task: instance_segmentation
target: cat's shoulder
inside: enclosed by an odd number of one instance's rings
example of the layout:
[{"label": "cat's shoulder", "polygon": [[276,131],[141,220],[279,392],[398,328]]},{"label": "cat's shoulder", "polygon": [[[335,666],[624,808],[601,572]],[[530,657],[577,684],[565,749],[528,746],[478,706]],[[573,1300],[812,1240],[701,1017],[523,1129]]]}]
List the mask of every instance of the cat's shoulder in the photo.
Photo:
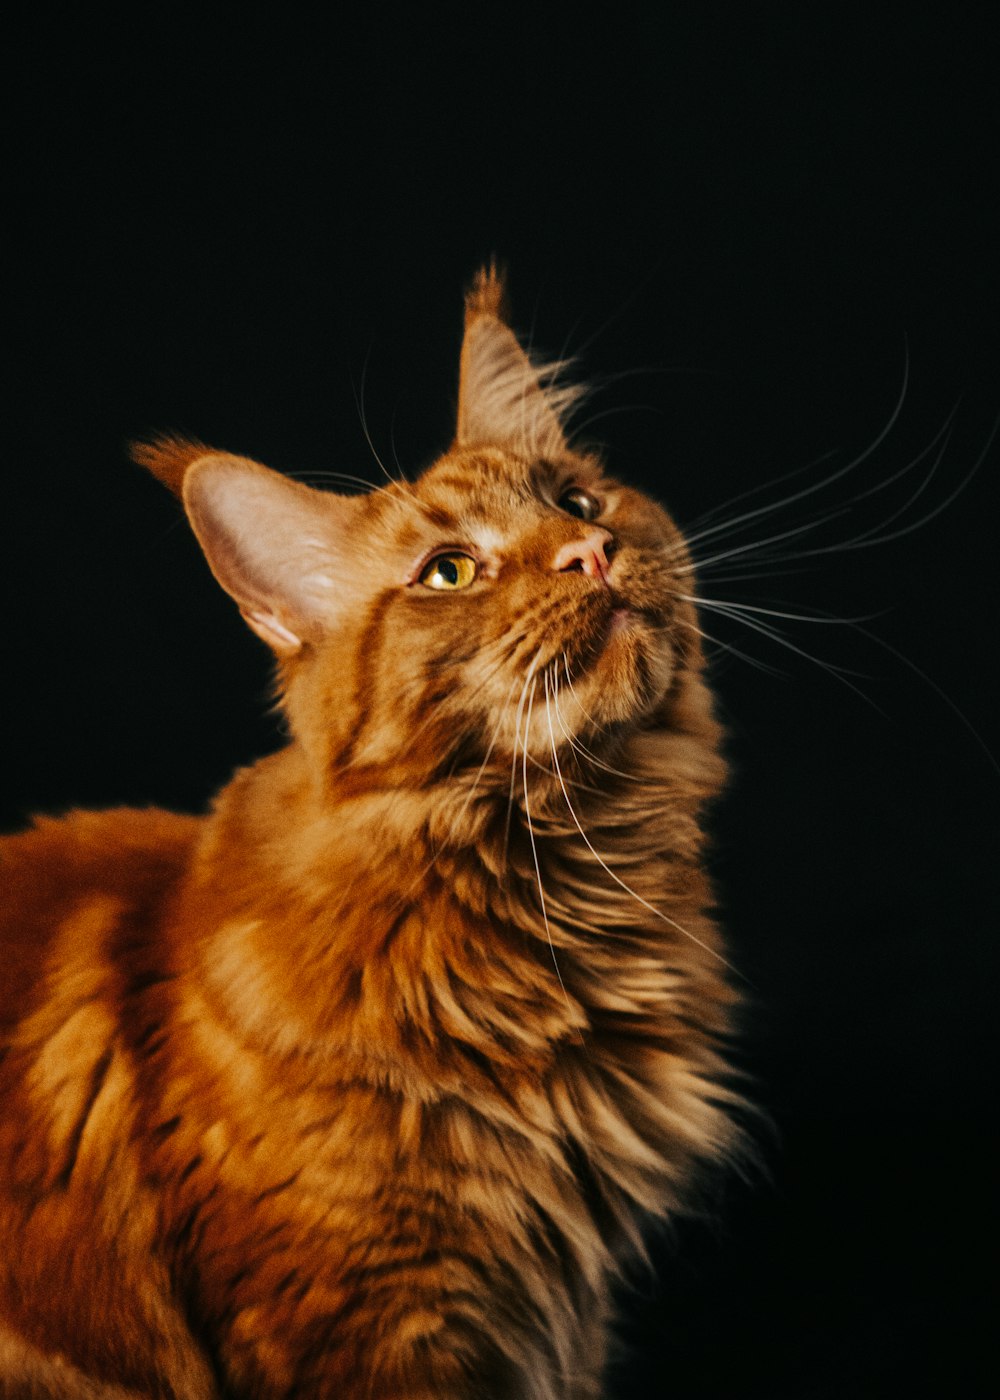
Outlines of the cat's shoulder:
[{"label": "cat's shoulder", "polygon": [[202,819],[161,809],[122,807],[98,811],[74,810],[62,816],[37,816],[26,830],[0,837],[0,869],[3,873],[3,905],[8,906],[26,880],[34,881],[44,871],[46,887],[52,892],[67,883],[76,887],[82,882],[117,891],[132,888],[135,880],[166,874],[186,859],[200,831]]},{"label": "cat's shoulder", "polygon": [[[103,811],[73,811],[61,817],[39,817],[24,831],[0,838],[0,951],[13,984],[33,982],[53,943],[70,924],[87,926],[95,937],[99,924],[104,930],[132,911],[152,909],[181,878],[189,863],[201,826],[201,819],[158,809],[119,808]],[[16,985],[9,987],[11,1007],[16,1003]]]}]

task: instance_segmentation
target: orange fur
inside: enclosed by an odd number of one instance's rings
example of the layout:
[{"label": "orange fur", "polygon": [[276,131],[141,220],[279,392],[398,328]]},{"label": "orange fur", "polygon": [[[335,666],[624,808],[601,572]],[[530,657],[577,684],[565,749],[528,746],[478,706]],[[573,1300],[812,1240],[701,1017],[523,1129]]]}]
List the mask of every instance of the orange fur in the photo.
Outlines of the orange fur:
[{"label": "orange fur", "polygon": [[[667,514],[566,443],[561,400],[501,321],[502,282],[490,269],[469,293],[456,444],[412,486],[397,483],[357,499],[311,491],[247,461],[167,438],[135,455],[182,497],[216,576],[277,655],[292,739],[287,748],[237,774],[205,819],[123,810],[48,819],[0,844],[5,902],[0,931],[9,981],[0,1012],[0,1391],[8,1397],[474,1397],[580,1400],[598,1395],[614,1273],[641,1245],[642,1217],[682,1209],[700,1169],[734,1151],[733,1095],[722,1056],[734,996],[722,977],[698,816],[724,778],[691,608],[673,581],[688,555]],[[450,592],[420,582],[438,551],[474,559],[475,582]],[[566,490],[588,493],[600,514],[581,520]]]},{"label": "orange fur", "polygon": [[187,467],[210,450],[200,441],[173,434],[162,434],[147,442],[136,442],[131,445],[131,455],[137,463],[144,466],[176,495],[180,496],[184,477]]}]

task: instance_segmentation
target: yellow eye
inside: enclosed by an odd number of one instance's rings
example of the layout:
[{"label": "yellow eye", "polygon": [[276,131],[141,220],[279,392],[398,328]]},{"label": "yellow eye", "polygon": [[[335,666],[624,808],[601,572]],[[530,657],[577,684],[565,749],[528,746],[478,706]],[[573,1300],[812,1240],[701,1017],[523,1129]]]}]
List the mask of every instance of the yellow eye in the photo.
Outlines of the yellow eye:
[{"label": "yellow eye", "polygon": [[455,591],[469,586],[476,579],[477,569],[475,561],[467,555],[459,553],[448,553],[437,556],[428,562],[419,576],[420,583],[433,589]]},{"label": "yellow eye", "polygon": [[601,508],[600,502],[592,495],[581,488],[573,487],[564,492],[559,499],[559,506],[568,513],[585,521],[592,521],[600,514]]}]

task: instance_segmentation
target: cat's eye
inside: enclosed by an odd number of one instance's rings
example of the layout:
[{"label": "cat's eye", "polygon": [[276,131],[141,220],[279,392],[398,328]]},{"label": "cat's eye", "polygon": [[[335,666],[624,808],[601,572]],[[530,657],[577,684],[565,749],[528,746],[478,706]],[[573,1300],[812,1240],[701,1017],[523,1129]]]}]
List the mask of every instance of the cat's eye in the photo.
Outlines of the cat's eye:
[{"label": "cat's eye", "polygon": [[559,498],[558,506],[569,514],[585,521],[592,521],[600,514],[601,504],[592,494],[578,487],[572,487],[564,492]]},{"label": "cat's eye", "polygon": [[430,560],[419,575],[419,582],[427,587],[444,591],[455,591],[469,586],[476,579],[477,567],[475,562],[470,556],[460,553],[454,552],[439,555]]}]

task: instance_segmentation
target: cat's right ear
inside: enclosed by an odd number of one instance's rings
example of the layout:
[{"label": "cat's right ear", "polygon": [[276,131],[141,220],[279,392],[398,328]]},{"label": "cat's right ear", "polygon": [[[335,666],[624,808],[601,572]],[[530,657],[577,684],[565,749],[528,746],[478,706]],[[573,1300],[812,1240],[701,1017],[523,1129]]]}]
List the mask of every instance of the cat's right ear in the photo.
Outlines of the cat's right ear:
[{"label": "cat's right ear", "polygon": [[248,459],[213,451],[178,438],[133,448],[133,456],[179,494],[213,574],[238,605],[247,624],[279,655],[291,656],[328,629],[351,596],[353,577],[344,546],[356,530],[360,500],[309,488]]},{"label": "cat's right ear", "polygon": [[527,456],[557,458],[568,450],[563,420],[583,391],[578,387],[559,383],[561,364],[537,365],[523,348],[506,322],[506,296],[504,280],[493,263],[479,272],[466,298],[464,335],[461,349],[456,441],[459,446],[491,445],[512,448]]}]

